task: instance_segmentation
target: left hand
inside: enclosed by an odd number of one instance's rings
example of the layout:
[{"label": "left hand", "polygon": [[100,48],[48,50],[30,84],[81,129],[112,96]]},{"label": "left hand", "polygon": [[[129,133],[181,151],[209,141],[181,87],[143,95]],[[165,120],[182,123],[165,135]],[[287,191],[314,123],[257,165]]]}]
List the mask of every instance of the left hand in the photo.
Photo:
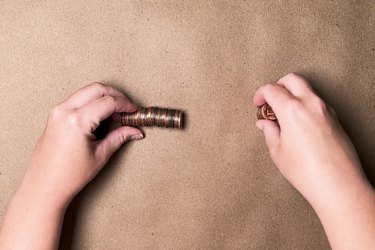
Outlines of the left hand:
[{"label": "left hand", "polygon": [[100,122],[109,117],[114,113],[125,112],[133,112],[137,110],[137,106],[130,101],[123,93],[116,89],[99,83],[94,83],[79,90],[54,108],[50,112],[47,124],[44,132],[36,146],[31,158],[25,177],[22,184],[27,188],[35,188],[39,192],[46,195],[57,202],[68,203],[86,184],[92,180],[103,167],[111,156],[122,144],[131,139],[139,139],[143,138],[142,132],[136,128],[123,126],[111,131],[103,140],[96,140],[93,131],[99,126]]}]

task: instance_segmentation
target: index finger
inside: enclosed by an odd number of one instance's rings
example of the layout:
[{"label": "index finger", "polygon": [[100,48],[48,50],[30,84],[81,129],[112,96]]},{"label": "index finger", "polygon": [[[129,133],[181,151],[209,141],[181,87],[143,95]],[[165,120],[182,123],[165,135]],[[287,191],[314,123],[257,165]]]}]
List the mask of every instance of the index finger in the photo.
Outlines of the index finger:
[{"label": "index finger", "polygon": [[94,100],[103,96],[108,95],[116,97],[126,97],[124,93],[123,93],[117,89],[103,84],[98,82],[95,82],[80,89],[76,92],[74,93],[62,102],[61,101],[60,105],[67,106],[68,108],[72,108],[72,109],[81,107]]},{"label": "index finger", "polygon": [[78,114],[84,121],[84,125],[86,129],[90,129],[92,133],[95,129],[99,126],[100,122],[111,116],[114,112],[127,112],[131,113],[137,111],[137,106],[125,97],[115,97],[107,95],[106,96],[96,99],[86,105],[82,107],[77,110]]},{"label": "index finger", "polygon": [[259,87],[254,96],[253,101],[254,105],[258,106],[258,107],[263,105],[263,104],[267,103],[271,106],[273,111],[275,112],[276,116],[280,113],[282,113],[282,110],[288,102],[294,99],[295,99],[289,91],[282,86],[273,84],[266,84]]},{"label": "index finger", "polygon": [[278,80],[277,83],[278,84],[284,87],[293,95],[301,99],[306,99],[312,95],[314,94],[314,93],[310,85],[305,79],[298,75],[294,73],[289,73]]}]

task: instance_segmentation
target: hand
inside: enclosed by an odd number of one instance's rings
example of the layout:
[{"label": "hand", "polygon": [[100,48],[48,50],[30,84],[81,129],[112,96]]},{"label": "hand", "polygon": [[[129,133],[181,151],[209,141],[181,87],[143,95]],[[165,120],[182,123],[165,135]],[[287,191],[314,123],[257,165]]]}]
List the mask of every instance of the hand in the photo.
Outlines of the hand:
[{"label": "hand", "polygon": [[94,83],[79,90],[52,110],[49,117],[45,130],[38,143],[33,153],[23,181],[13,198],[6,213],[0,233],[0,249],[57,249],[65,211],[70,201],[102,168],[114,152],[129,139],[139,139],[143,138],[142,132],[135,128],[123,126],[112,131],[102,140],[96,140],[93,131],[99,126],[100,122],[113,115],[114,119],[119,112],[135,112],[137,108],[123,93],[111,87],[98,83]]},{"label": "hand", "polygon": [[272,159],[280,171],[292,185],[304,195],[308,200],[313,201],[315,196],[322,196],[322,190],[331,186],[336,186],[350,178],[365,179],[355,150],[350,140],[340,125],[332,108],[325,104],[312,90],[308,82],[301,77],[292,73],[283,77],[274,84],[267,84],[260,87],[254,97],[254,105],[260,106],[267,102],[273,109],[278,119],[279,126],[274,122],[267,120],[259,120],[256,124],[264,133]]},{"label": "hand", "polygon": [[282,174],[311,204],[321,220],[333,248],[363,249],[375,245],[375,198],[374,191],[365,176],[356,152],[350,140],[340,125],[334,111],[315,94],[306,80],[293,73],[283,77],[274,84],[267,84],[260,87],[254,97],[254,105],[260,106],[268,102],[277,116],[279,125],[273,121],[265,120],[257,121],[256,126],[263,131],[269,150],[272,159]]},{"label": "hand", "polygon": [[112,154],[123,144],[130,139],[139,139],[143,138],[142,132],[136,128],[123,126],[112,131],[102,140],[96,140],[93,131],[99,126],[100,122],[118,112],[133,112],[137,110],[137,106],[132,103],[123,93],[114,88],[99,83],[95,83],[81,89],[54,108],[50,113],[45,130],[38,143],[32,155],[23,183],[23,185],[32,186],[37,186],[41,192],[47,192],[59,202],[69,202],[89,181],[93,179],[106,163]]}]

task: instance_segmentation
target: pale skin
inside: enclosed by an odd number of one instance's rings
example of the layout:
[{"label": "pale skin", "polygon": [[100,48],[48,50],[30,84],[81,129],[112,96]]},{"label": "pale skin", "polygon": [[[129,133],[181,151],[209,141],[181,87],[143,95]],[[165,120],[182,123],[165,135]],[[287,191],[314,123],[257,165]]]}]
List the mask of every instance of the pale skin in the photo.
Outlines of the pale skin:
[{"label": "pale skin", "polygon": [[[272,107],[278,118],[279,125],[271,121],[263,120],[257,122],[256,126],[263,131],[273,161],[283,175],[307,200],[316,212],[322,223],[332,248],[337,249],[369,249],[375,247],[375,194],[363,171],[355,149],[337,120],[333,110],[320,99],[312,90],[309,84],[301,77],[295,74],[288,74],[273,84],[267,84],[260,87],[254,97],[254,105],[260,106],[267,102]],[[51,111],[45,130],[36,146],[21,184],[13,198],[6,213],[0,234],[0,249],[57,249],[65,210],[73,198],[87,183],[91,181],[107,162],[111,155],[127,141],[144,138],[142,132],[136,128],[122,127],[114,130],[99,142],[92,133],[102,120],[110,116],[115,117],[120,112],[133,112],[138,108],[121,92],[111,87],[96,83],[82,88]]]}]

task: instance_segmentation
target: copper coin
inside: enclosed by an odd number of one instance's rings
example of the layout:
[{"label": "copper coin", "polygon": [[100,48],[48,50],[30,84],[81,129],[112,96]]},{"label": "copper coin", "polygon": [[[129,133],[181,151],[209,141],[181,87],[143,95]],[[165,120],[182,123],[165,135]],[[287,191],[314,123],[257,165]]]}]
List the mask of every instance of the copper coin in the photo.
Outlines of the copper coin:
[{"label": "copper coin", "polygon": [[122,125],[129,126],[156,126],[170,128],[179,128],[179,129],[183,128],[183,112],[179,110],[162,108],[154,107],[145,108],[143,107],[139,107],[137,112],[131,113],[121,113],[120,118]]},{"label": "copper coin", "polygon": [[258,108],[257,112],[257,116],[258,120],[264,119],[274,121],[278,120],[277,119],[277,118],[271,107],[266,103],[267,104],[265,104]]}]

